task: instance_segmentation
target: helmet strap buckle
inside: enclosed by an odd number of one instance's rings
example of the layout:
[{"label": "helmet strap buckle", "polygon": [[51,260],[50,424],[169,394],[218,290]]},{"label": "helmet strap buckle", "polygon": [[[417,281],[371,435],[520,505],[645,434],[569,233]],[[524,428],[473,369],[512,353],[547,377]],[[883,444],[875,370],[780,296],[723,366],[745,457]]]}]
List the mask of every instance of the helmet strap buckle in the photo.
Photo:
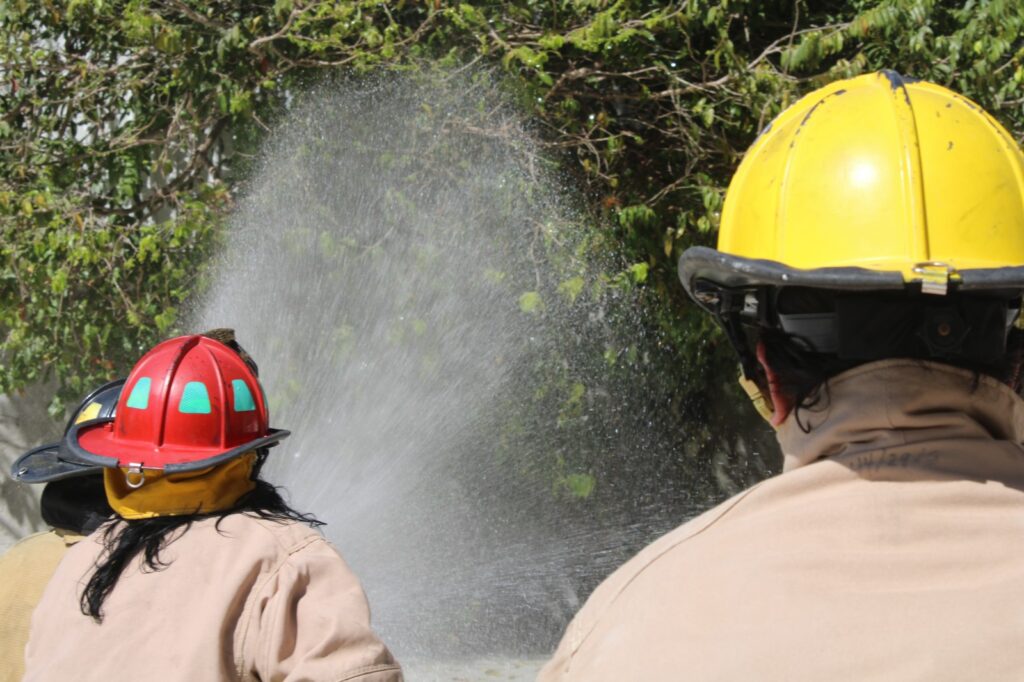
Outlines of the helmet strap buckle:
[{"label": "helmet strap buckle", "polygon": [[124,473],[126,485],[132,489],[139,489],[145,482],[145,473],[142,467],[141,463],[129,463],[129,464]]},{"label": "helmet strap buckle", "polygon": [[921,277],[921,293],[944,296],[948,293],[949,283],[958,273],[955,268],[946,263],[933,261],[916,264],[912,269],[913,272]]}]

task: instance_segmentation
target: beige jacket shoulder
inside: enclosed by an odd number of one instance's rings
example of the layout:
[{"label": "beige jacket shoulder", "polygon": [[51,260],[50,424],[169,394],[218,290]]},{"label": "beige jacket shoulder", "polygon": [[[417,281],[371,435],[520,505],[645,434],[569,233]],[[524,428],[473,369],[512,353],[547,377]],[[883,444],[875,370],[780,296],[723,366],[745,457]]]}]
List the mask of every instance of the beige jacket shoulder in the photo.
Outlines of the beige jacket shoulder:
[{"label": "beige jacket shoulder", "polygon": [[160,571],[143,570],[139,559],[125,572],[103,605],[104,621],[99,625],[79,611],[81,589],[102,549],[102,528],[69,551],[47,588],[34,615],[26,656],[26,682],[79,679],[84,665],[88,665],[89,678],[107,682],[153,680],[164,682],[204,680],[263,681],[397,682],[403,679],[399,666],[371,628],[367,600],[359,582],[335,549],[316,531],[297,523],[275,523],[236,513],[216,525],[215,519],[199,521],[169,544],[161,557],[168,565]]},{"label": "beige jacket shoulder", "polygon": [[49,580],[69,546],[81,540],[83,536],[64,531],[51,530],[27,536],[12,547],[0,558],[0,682],[16,682],[23,678],[25,646],[28,639],[31,616]]},{"label": "beige jacket shoulder", "polygon": [[984,378],[976,388],[971,374],[947,367],[904,361],[888,361],[862,366],[830,382],[831,401],[823,411],[801,414],[807,434],[790,418],[780,431],[786,472],[744,492],[654,542],[602,583],[571,623],[554,656],[539,675],[540,682],[629,682],[635,680],[1020,680],[1024,672],[1024,548],[1024,403],[1006,387]]}]

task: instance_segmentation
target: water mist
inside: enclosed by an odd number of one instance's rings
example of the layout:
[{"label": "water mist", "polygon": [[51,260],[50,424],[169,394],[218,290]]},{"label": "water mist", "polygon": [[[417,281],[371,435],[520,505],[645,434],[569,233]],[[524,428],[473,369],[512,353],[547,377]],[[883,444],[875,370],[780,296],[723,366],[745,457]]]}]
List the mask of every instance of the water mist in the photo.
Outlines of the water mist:
[{"label": "water mist", "polygon": [[[190,321],[190,327],[231,326],[258,361],[270,401],[273,426],[290,429],[294,435],[273,451],[265,477],[287,489],[293,505],[328,522],[325,531],[365,583],[377,628],[401,661],[498,654],[539,656],[548,653],[589,588],[641,543],[683,519],[653,512],[658,502],[636,517],[588,515],[577,524],[562,518],[550,483],[530,474],[551,464],[544,433],[529,432],[535,450],[497,457],[512,406],[535,399],[522,368],[537,348],[585,337],[594,312],[555,320],[553,308],[542,321],[528,309],[538,303],[522,294],[535,288],[552,266],[545,261],[545,243],[575,240],[571,193],[543,160],[534,139],[486,75],[466,73],[422,84],[402,76],[322,86],[300,96],[265,148],[255,176],[239,203],[211,290]],[[643,457],[658,448],[639,432],[613,434]]]}]

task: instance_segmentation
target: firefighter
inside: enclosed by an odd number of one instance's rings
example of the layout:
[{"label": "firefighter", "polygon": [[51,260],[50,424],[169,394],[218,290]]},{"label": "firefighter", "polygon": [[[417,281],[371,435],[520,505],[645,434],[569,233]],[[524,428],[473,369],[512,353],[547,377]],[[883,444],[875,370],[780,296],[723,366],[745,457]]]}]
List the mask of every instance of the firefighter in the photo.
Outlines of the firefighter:
[{"label": "firefighter", "polygon": [[717,318],[740,358],[743,384],[776,430],[784,458],[783,473],[747,490],[655,541],[602,583],[577,615],[539,679],[544,682],[650,680],[1018,680],[1024,673],[1024,616],[1024,402],[1020,399],[1023,337],[1018,324],[1024,281],[1024,159],[1012,136],[978,105],[944,87],[883,72],[833,83],[800,99],[770,124],[749,149],[726,192],[717,250],[697,246],[686,251],[678,264],[683,286],[700,307]]},{"label": "firefighter", "polygon": [[[67,549],[95,530],[113,514],[105,498],[101,468],[62,459],[57,442],[31,449],[18,458],[11,467],[12,478],[22,483],[45,483],[40,500],[40,513],[50,530],[31,535],[21,540],[0,558],[0,682],[18,682],[24,671],[24,649],[27,641],[31,615],[46,585]],[[123,379],[106,383],[89,394],[79,405],[68,422],[65,433],[75,424],[98,418],[113,416]]]},{"label": "firefighter", "polygon": [[114,417],[75,424],[60,445],[64,458],[102,468],[106,498],[117,517],[68,551],[48,585],[34,614],[26,654],[26,682],[87,677],[106,680],[350,680],[362,682],[402,681],[401,668],[371,628],[367,600],[359,582],[338,553],[315,528],[317,521],[290,508],[274,487],[258,475],[271,447],[290,434],[269,426],[268,410],[254,364],[239,354],[236,342],[195,335],[173,338],[154,347],[137,362],[125,382]]}]

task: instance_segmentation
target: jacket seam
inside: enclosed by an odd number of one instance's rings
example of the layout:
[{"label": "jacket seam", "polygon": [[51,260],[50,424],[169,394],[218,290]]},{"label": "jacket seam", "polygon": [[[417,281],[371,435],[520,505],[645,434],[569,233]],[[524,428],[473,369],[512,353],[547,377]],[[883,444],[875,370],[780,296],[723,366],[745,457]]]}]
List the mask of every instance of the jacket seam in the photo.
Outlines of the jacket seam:
[{"label": "jacket seam", "polygon": [[[245,643],[248,637],[253,616],[252,612],[253,606],[258,597],[273,578],[277,576],[294,555],[318,541],[327,542],[321,535],[313,535],[289,548],[276,564],[250,592],[240,616],[241,628],[239,643],[238,659],[236,665],[236,672],[239,680],[244,680],[248,678],[247,668],[244,653]],[[261,647],[257,646],[256,659],[262,654]]]}]

